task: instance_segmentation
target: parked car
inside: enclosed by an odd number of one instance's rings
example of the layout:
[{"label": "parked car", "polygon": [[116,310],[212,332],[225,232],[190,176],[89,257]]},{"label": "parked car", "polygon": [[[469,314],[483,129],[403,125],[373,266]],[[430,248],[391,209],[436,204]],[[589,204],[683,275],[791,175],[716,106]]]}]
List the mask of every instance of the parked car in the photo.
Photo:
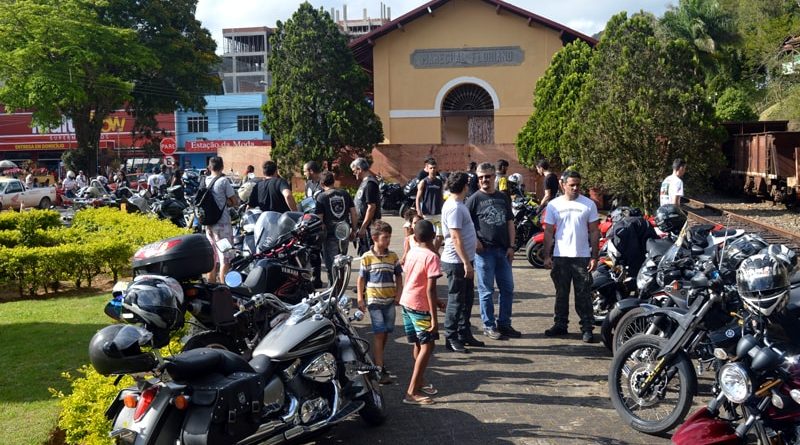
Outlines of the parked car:
[{"label": "parked car", "polygon": [[12,209],[19,210],[23,204],[26,207],[37,207],[45,209],[50,207],[56,199],[56,187],[40,187],[29,189],[26,188],[23,181],[13,178],[0,177],[0,208],[5,209]]}]

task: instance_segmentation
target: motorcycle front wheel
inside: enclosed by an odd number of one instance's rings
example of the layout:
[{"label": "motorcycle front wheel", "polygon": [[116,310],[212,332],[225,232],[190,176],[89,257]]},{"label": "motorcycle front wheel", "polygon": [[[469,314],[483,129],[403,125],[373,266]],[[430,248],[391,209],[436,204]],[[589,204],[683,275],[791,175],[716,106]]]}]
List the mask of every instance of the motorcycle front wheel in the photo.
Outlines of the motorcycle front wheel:
[{"label": "motorcycle front wheel", "polygon": [[374,376],[370,375],[367,379],[369,381],[370,391],[363,395],[361,399],[366,405],[358,412],[365,422],[372,426],[378,426],[384,423],[387,418],[387,414],[384,395],[377,380],[375,380]]},{"label": "motorcycle front wheel", "polygon": [[661,330],[652,324],[654,316],[641,307],[637,307],[632,309],[624,315],[620,319],[613,334],[612,351],[616,352],[624,344],[636,336],[645,333],[665,338],[669,338],[669,333]]},{"label": "motorcycle front wheel", "polygon": [[533,243],[532,240],[529,240],[526,247],[526,257],[528,261],[533,267],[538,268],[544,268],[543,247],[543,243]]},{"label": "motorcycle front wheel", "polygon": [[[609,370],[609,395],[615,409],[623,420],[636,430],[644,433],[656,435],[665,433],[683,421],[691,406],[697,383],[691,363],[685,355],[679,355],[670,360],[657,374],[653,375],[658,361],[657,356],[666,342],[663,338],[647,335],[640,335],[625,343],[615,354]],[[639,392],[649,378],[653,380],[650,385],[640,396]]]}]

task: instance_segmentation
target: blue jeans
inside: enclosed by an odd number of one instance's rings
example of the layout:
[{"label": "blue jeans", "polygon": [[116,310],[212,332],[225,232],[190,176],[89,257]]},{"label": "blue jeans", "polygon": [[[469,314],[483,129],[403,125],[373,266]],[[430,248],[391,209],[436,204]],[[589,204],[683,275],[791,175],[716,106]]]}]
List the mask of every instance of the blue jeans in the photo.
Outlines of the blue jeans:
[{"label": "blue jeans", "polygon": [[[484,248],[482,253],[477,253],[474,261],[481,313],[481,317],[485,328],[510,327],[513,298],[514,285],[511,265],[507,257],[507,249],[500,247]],[[495,322],[493,296],[495,279],[499,290],[499,316]]]}]

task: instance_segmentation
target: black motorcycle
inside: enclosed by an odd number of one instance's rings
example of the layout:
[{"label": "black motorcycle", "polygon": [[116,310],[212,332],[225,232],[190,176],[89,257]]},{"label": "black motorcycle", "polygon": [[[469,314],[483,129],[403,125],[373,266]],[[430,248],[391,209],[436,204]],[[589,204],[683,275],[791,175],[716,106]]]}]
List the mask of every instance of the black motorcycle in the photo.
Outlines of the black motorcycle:
[{"label": "black motorcycle", "polygon": [[278,443],[306,438],[357,413],[370,425],[381,425],[386,419],[385,401],[378,382],[378,370],[368,353],[368,342],[357,334],[349,322],[364,316],[359,311],[349,316],[351,300],[343,295],[349,279],[351,257],[337,256],[338,271],[332,287],[295,305],[287,305],[274,295],[262,294],[254,296],[240,308],[235,317],[259,307],[268,306],[280,314],[271,330],[255,348],[252,360],[248,361],[229,351],[204,348],[184,352],[164,359],[152,352],[142,352],[141,346],[162,347],[166,342],[156,342],[149,331],[134,326],[114,325],[104,328],[93,337],[89,349],[92,365],[103,375],[133,375],[137,385],[122,390],[106,412],[113,425],[111,435],[123,443],[243,444]]},{"label": "black motorcycle", "polygon": [[[381,209],[384,211],[399,211],[401,205],[404,201],[403,187],[397,183],[390,183],[386,182],[381,178],[379,178],[379,188],[381,199]],[[399,216],[403,216],[401,213]]]},{"label": "black motorcycle", "polygon": [[514,217],[514,222],[516,234],[515,242],[513,246],[516,252],[525,247],[527,242],[537,233],[543,230],[541,224],[538,204],[533,197],[520,196],[512,202],[512,213]]}]

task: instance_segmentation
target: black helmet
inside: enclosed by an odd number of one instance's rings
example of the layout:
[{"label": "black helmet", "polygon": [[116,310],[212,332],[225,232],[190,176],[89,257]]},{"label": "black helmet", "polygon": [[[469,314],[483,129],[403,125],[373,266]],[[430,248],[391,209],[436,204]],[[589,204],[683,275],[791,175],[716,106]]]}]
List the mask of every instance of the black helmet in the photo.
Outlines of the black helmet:
[{"label": "black helmet", "polygon": [[748,310],[768,316],[785,305],[788,300],[790,287],[789,274],[783,262],[774,256],[763,254],[759,254],[743,260],[737,270],[736,279],[739,294]]},{"label": "black helmet", "polygon": [[302,235],[305,240],[310,242],[316,239],[321,235],[323,226],[322,220],[316,214],[304,214],[297,222],[295,229]]},{"label": "black helmet", "polygon": [[148,329],[157,329],[169,331],[176,329],[182,326],[183,319],[180,308],[183,302],[183,291],[179,283],[174,278],[158,275],[140,275],[131,283],[125,292],[122,304],[122,319],[134,323],[139,322],[145,324]]},{"label": "black helmet", "polygon": [[687,219],[686,214],[677,206],[673,204],[669,204],[661,206],[657,209],[655,217],[655,222],[657,226],[662,232],[676,234],[680,232]]},{"label": "black helmet", "polygon": [[136,373],[149,371],[155,368],[157,361],[153,354],[142,352],[140,346],[148,344],[152,338],[152,334],[144,329],[135,326],[119,324],[114,324],[101,329],[92,337],[89,347],[89,355],[91,363],[97,372],[103,375]]},{"label": "black helmet", "polygon": [[746,234],[728,243],[723,250],[720,262],[720,269],[723,271],[737,271],[743,260],[758,253],[768,245],[758,234]]}]

